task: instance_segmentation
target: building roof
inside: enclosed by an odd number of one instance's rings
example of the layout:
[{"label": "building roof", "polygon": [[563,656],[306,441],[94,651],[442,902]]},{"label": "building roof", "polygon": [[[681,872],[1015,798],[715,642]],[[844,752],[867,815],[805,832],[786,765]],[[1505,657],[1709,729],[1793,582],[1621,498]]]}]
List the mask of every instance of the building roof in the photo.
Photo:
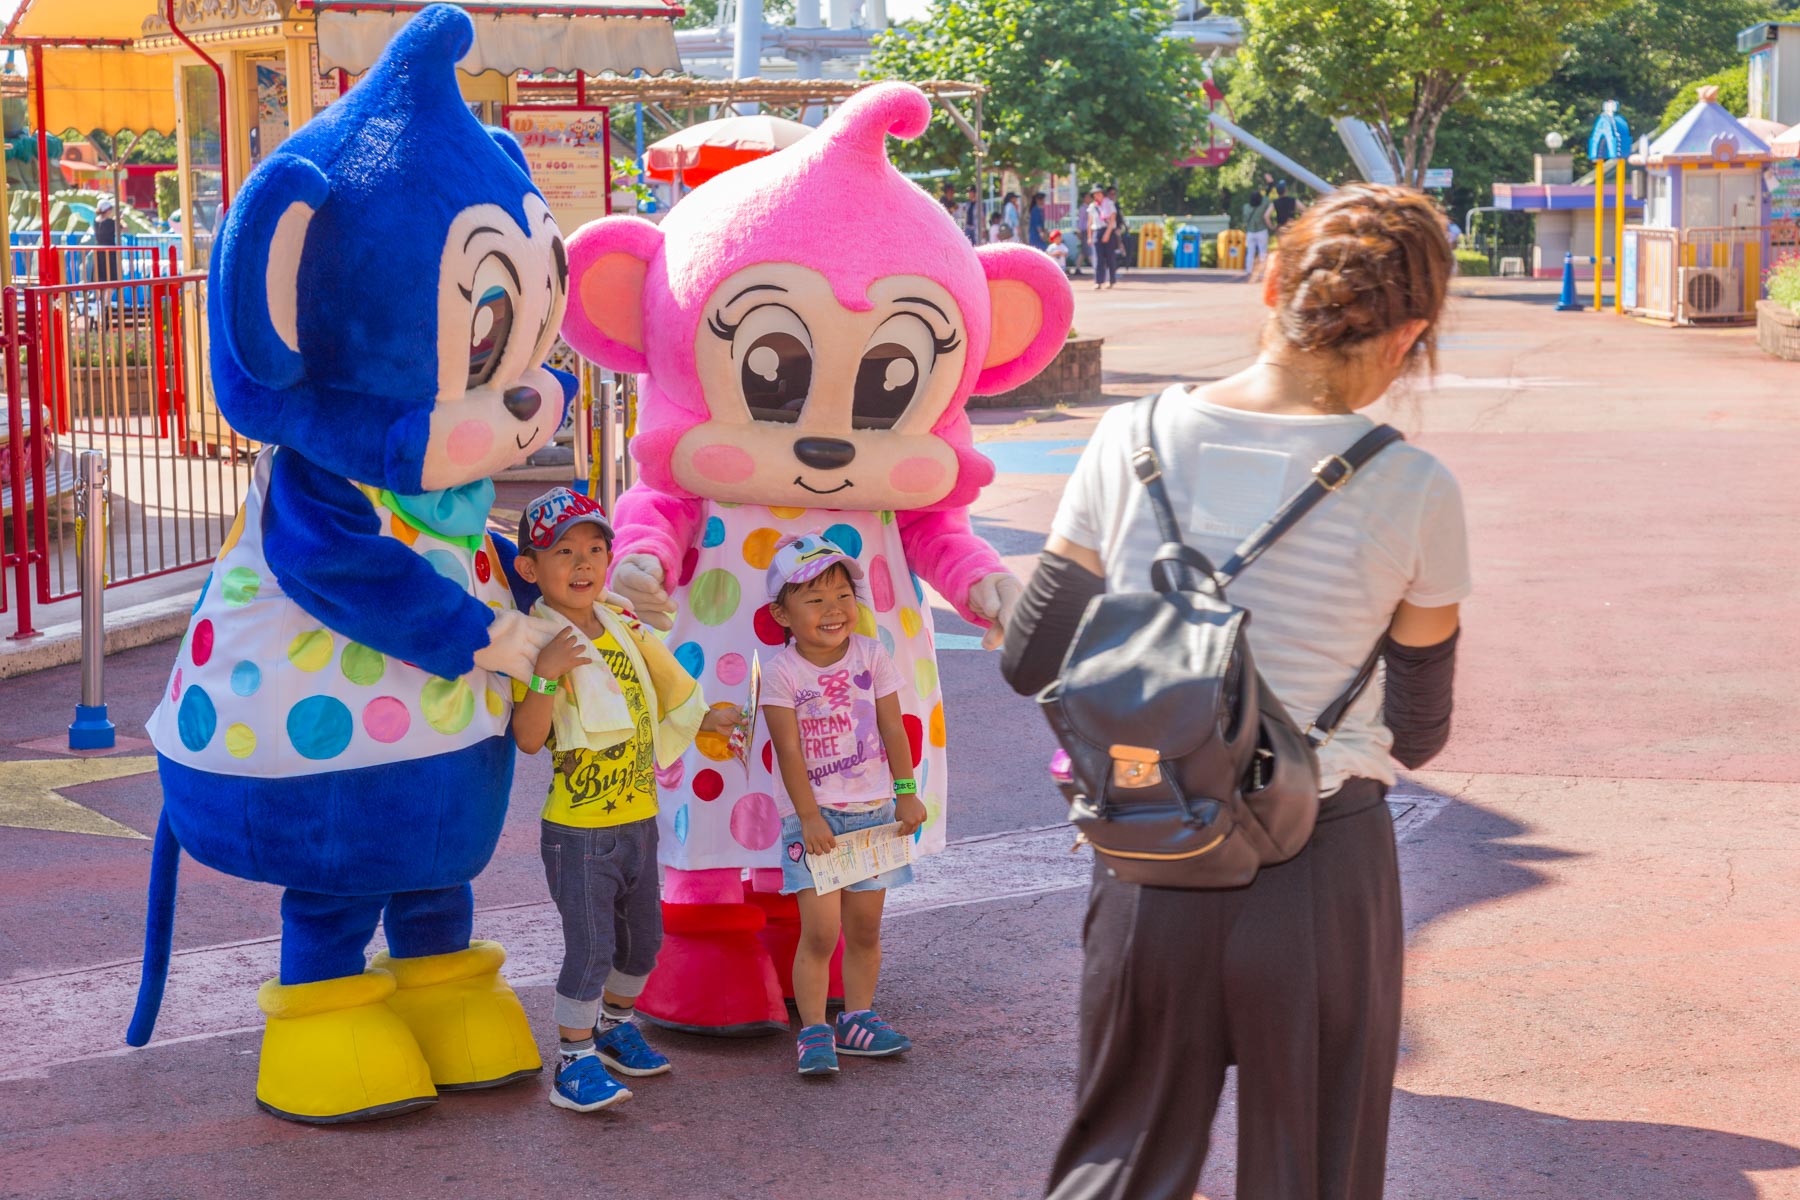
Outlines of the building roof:
[{"label": "building roof", "polygon": [[[1768,145],[1719,104],[1710,100],[1701,100],[1666,131],[1652,141],[1645,155],[1646,161],[1654,164],[1661,159],[1767,158],[1770,153]],[[1729,143],[1729,153],[1720,154],[1720,150]]]}]

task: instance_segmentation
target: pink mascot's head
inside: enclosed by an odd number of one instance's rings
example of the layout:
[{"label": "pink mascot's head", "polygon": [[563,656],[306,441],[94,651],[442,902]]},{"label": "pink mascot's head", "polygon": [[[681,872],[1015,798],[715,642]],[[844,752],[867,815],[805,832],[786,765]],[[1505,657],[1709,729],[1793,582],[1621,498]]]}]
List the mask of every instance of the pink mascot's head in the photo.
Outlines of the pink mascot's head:
[{"label": "pink mascot's head", "polygon": [[972,248],[952,216],[888,162],[886,137],[917,138],[930,120],[930,101],[914,86],[883,82],[850,97],[819,129],[784,151],[734,169],[685,197],[659,226],[629,215],[604,218],[581,228],[570,241],[571,297],[562,333],[577,350],[603,366],[644,376],[639,430],[633,449],[646,485],[674,495],[779,506],[906,510],[965,506],[993,476],[993,465],[975,451],[964,405],[970,395],[998,393],[1026,381],[1048,364],[1065,340],[1073,310],[1069,283],[1048,256],[1018,244]]}]

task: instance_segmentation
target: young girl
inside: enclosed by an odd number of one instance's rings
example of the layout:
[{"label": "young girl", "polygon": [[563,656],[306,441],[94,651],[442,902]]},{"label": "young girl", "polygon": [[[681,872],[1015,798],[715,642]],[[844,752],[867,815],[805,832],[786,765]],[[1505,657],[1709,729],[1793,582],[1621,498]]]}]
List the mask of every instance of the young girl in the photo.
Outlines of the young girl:
[{"label": "young girl", "polygon": [[[803,927],[792,972],[795,997],[802,1024],[797,1040],[798,1073],[810,1076],[836,1073],[838,1053],[879,1058],[904,1053],[912,1044],[874,1013],[873,1001],[881,960],[880,925],[886,889],[912,881],[908,865],[820,897],[805,857],[831,851],[838,835],[896,822],[908,836],[927,820],[911,771],[911,754],[897,695],[899,680],[891,659],[876,640],[853,633],[859,616],[855,584],[864,574],[856,560],[819,535],[806,535],[778,548],[767,574],[770,615],[789,633],[790,643],[772,660],[766,673],[762,706],[777,759],[777,801],[783,816],[783,894],[796,894]],[[846,1004],[833,1029],[825,1020],[830,961],[842,933],[844,944],[842,971]]]}]

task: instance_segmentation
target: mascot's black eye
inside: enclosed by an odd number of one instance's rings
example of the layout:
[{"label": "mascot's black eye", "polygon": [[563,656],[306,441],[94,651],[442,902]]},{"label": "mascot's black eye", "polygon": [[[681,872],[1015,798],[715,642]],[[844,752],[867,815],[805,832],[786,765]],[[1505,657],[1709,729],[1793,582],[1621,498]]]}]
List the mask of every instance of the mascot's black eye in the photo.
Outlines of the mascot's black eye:
[{"label": "mascot's black eye", "polygon": [[566,290],[569,276],[568,260],[564,243],[559,237],[552,241],[552,251],[555,264],[557,284],[561,289]]},{"label": "mascot's black eye", "polygon": [[470,327],[468,385],[471,389],[486,384],[493,376],[505,352],[512,330],[514,319],[514,303],[511,294],[502,286],[490,283],[476,298]]},{"label": "mascot's black eye", "polygon": [[791,422],[796,421],[810,391],[813,363],[809,349],[799,338],[785,331],[772,331],[757,338],[744,355],[741,376],[743,392],[752,417],[757,420]]},{"label": "mascot's black eye", "polygon": [[890,342],[872,347],[865,353],[859,365],[854,389],[852,422],[853,428],[889,428],[898,420],[919,390],[924,375],[913,352],[906,347]]},{"label": "mascot's black eye", "polygon": [[909,311],[898,313],[884,322],[872,338],[858,366],[853,395],[852,426],[859,429],[890,429],[924,390],[939,357],[955,349],[961,343],[956,333],[940,338],[922,317]]}]

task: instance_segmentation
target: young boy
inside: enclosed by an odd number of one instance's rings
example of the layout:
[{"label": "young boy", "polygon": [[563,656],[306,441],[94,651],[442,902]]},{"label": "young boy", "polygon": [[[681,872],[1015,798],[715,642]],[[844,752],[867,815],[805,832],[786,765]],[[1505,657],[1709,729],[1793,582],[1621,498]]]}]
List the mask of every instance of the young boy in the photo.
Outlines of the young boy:
[{"label": "young boy", "polygon": [[647,1044],[630,1019],[663,939],[657,868],[656,767],[677,761],[700,729],[729,734],[743,718],[732,705],[709,711],[700,688],[659,640],[603,601],[613,533],[598,504],[566,488],[557,488],[530,503],[520,523],[517,572],[543,592],[532,613],[565,626],[540,655],[530,683],[516,683],[512,732],[520,751],[530,754],[549,744],[554,755],[554,774],[543,812],[541,847],[549,888],[564,925],[565,955],[554,999],[562,1050],[549,1098],[557,1106],[587,1113],[627,1100],[633,1095],[606,1068],[634,1077],[668,1072],[670,1062]]}]

